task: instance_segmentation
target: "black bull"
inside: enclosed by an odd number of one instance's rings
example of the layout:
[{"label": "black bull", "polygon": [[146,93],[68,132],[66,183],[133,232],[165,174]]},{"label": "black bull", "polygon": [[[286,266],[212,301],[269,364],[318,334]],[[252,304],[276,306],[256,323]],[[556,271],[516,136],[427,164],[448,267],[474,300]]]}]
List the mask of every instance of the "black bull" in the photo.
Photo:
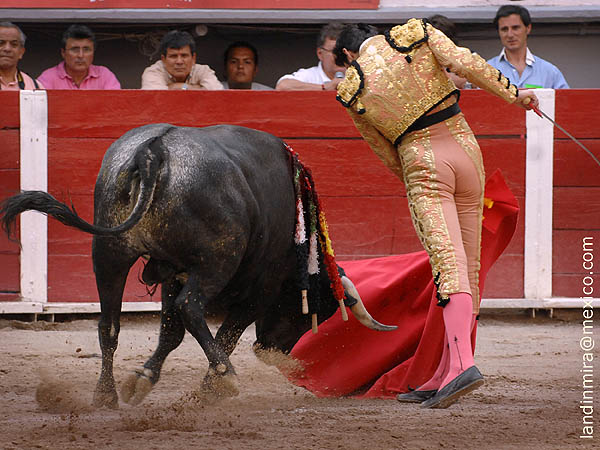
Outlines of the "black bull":
[{"label": "black bull", "polygon": [[[117,407],[118,400],[113,373],[113,356],[117,347],[123,291],[129,269],[140,256],[149,259],[141,276],[145,284],[162,284],[161,327],[157,349],[140,370],[125,382],[122,391],[123,401],[138,404],[158,380],[164,360],[182,341],[186,329],[199,341],[210,363],[204,382],[206,388],[229,388],[235,394],[234,371],[229,358],[244,330],[255,321],[257,341],[254,348],[276,349],[287,353],[310,327],[310,317],[301,313],[297,276],[294,237],[296,206],[290,155],[281,140],[267,133],[236,126],[217,126],[205,128],[182,128],[162,123],[133,129],[112,144],[105,154],[95,187],[94,198],[94,225],[85,222],[70,208],[42,191],[26,191],[5,200],[0,211],[4,228],[8,233],[18,214],[26,210],[36,210],[51,215],[65,224],[93,234],[92,257],[101,307],[98,329],[103,365],[93,400],[97,406]],[[390,329],[373,320],[366,311],[353,285],[346,277],[341,277],[354,314],[364,324],[376,329]],[[320,270],[321,301],[317,312],[320,322],[330,317],[337,309],[326,270]],[[214,339],[203,316],[215,306],[226,315]]]}]

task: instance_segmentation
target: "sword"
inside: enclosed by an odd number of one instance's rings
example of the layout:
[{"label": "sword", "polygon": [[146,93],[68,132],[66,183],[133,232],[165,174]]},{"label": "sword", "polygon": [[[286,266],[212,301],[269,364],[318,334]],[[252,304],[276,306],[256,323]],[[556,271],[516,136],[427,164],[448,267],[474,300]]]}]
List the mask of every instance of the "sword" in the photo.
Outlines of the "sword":
[{"label": "sword", "polygon": [[[536,106],[532,106],[532,109],[539,117],[548,119],[552,124],[566,135],[574,142],[578,145],[590,155],[600,167],[600,162],[592,152],[581,143],[578,139],[573,136],[566,130],[550,117]],[[529,102],[524,103],[529,105]]]}]

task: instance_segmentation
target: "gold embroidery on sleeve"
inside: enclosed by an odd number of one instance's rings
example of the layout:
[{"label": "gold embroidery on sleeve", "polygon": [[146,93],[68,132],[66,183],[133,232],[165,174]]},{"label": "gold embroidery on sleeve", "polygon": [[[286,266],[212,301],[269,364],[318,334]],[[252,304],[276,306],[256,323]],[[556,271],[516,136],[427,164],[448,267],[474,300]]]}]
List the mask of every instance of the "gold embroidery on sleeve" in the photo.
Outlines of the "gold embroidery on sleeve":
[{"label": "gold embroidery on sleeve", "polygon": [[428,44],[435,56],[442,66],[447,67],[453,72],[469,81],[479,87],[511,103],[515,101],[518,95],[518,88],[514,85],[496,69],[490,65],[480,56],[466,48],[456,46],[453,42],[442,33],[429,24],[427,24],[427,29],[429,37]]}]

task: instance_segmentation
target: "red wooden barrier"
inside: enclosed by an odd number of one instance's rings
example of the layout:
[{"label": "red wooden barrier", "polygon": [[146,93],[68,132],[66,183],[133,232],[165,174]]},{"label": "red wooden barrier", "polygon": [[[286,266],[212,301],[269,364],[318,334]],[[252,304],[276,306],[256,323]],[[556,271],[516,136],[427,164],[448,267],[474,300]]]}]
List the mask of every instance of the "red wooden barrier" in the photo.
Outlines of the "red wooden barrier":
[{"label": "red wooden barrier", "polygon": [[61,8],[84,9],[127,8],[137,9],[142,8],[177,9],[377,9],[379,5],[379,0],[294,0],[292,8],[291,2],[283,0],[141,0],[137,1],[127,0],[100,0],[92,2],[83,2],[79,0],[3,0],[2,7],[7,8]]},{"label": "red wooden barrier", "polygon": [[[19,182],[20,153],[19,148],[19,116],[18,93],[3,93],[0,100],[0,199],[4,198],[18,190]],[[9,242],[5,234],[0,232],[0,300],[16,300],[20,289],[19,276],[20,272],[19,255],[19,246],[13,242]]]},{"label": "red wooden barrier", "polygon": [[[553,240],[553,296],[582,297],[582,279],[588,273],[582,266],[583,245],[582,238],[591,236],[596,244],[600,243],[600,169],[590,156],[555,127],[554,163]],[[600,93],[596,90],[564,90],[556,92],[555,118],[557,122],[578,139],[600,160]]]},{"label": "red wooden barrier", "polygon": [[[93,187],[103,154],[112,141],[131,128],[149,123],[164,122],[187,126],[204,126],[222,123],[242,125],[272,133],[285,139],[312,170],[328,217],[335,251],[339,260],[369,257],[422,250],[410,223],[403,184],[388,172],[360,137],[346,113],[329,92],[248,92],[48,91],[49,136],[48,143],[48,190],[60,199],[73,201],[80,215],[91,222],[93,215]],[[461,106],[480,142],[484,155],[486,173],[500,167],[523,209],[515,237],[488,277],[484,297],[518,298],[523,296],[523,271],[525,171],[525,113],[481,91],[463,91]],[[581,262],[575,246],[564,244],[584,233],[598,233],[599,215],[597,169],[592,166],[584,153],[574,148],[557,132],[555,159],[554,287],[556,296],[579,296],[581,286],[575,286],[574,275]],[[48,299],[53,302],[97,300],[90,256],[90,236],[48,220]],[[0,160],[0,199],[18,189],[18,93],[0,92],[0,140],[3,150]],[[600,153],[600,136],[589,128],[600,130],[598,119],[585,116],[589,126],[567,120],[568,108],[597,107],[600,91],[571,91],[557,92],[557,119],[579,136],[584,136],[594,151]],[[0,236],[0,291],[18,291],[18,247]],[[136,267],[128,283],[126,301],[148,301],[144,288],[137,283]]]}]

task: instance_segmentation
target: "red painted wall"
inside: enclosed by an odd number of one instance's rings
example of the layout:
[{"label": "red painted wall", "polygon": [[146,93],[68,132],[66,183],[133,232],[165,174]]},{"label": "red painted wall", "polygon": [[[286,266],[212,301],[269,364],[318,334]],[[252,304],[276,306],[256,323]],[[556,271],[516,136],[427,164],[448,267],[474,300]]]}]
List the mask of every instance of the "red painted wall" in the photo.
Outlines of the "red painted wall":
[{"label": "red painted wall", "polygon": [[[555,128],[554,172],[553,235],[553,296],[582,297],[582,278],[589,273],[582,266],[583,247],[582,238],[591,236],[596,246],[600,246],[600,169],[589,155],[560,131]],[[556,122],[581,141],[600,160],[600,90],[566,90],[556,92]],[[599,288],[595,288],[594,297],[598,297]],[[600,264],[597,255],[596,266]]]},{"label": "red painted wall", "polygon": [[83,9],[130,8],[134,9],[147,8],[172,9],[303,9],[377,9],[379,5],[379,0],[294,0],[293,7],[289,7],[291,2],[284,0],[141,0],[137,1],[127,0],[101,0],[85,2],[78,0],[3,0],[1,7],[8,8],[62,8]]},{"label": "red painted wall", "polygon": [[[131,128],[153,122],[169,122],[177,125],[200,126],[227,123],[257,128],[282,137],[299,153],[302,160],[311,167],[327,214],[336,255],[340,260],[362,258],[422,250],[411,225],[402,183],[387,171],[360,137],[344,110],[329,92],[226,91],[218,92],[153,92],[133,91],[48,91],[49,117],[49,191],[61,200],[72,200],[81,216],[90,222],[93,217],[93,187],[103,154],[110,143]],[[523,276],[525,153],[525,113],[482,91],[463,91],[460,104],[481,144],[487,174],[500,167],[523,208],[516,235],[489,275],[484,297],[517,298],[523,296]],[[581,288],[581,245],[577,243],[584,234],[598,237],[600,174],[588,155],[556,133],[554,223],[554,295],[579,296]],[[90,254],[91,237],[49,219],[48,266],[49,301],[97,301]],[[585,137],[588,145],[600,156],[600,120],[597,115],[585,113],[598,108],[600,91],[571,91],[557,92],[557,119],[577,136]],[[18,190],[18,93],[0,92],[0,199]],[[0,236],[0,299],[16,297],[5,292],[18,291],[18,247]],[[128,284],[126,301],[148,301],[143,287],[136,282],[138,268],[134,268]]]},{"label": "red painted wall", "polygon": [[[5,198],[19,188],[19,171],[20,165],[19,136],[19,98],[18,93],[0,92],[0,200]],[[6,234],[0,231],[0,300],[14,300],[18,299],[20,269],[19,262],[19,247],[16,243],[8,241]]]}]

